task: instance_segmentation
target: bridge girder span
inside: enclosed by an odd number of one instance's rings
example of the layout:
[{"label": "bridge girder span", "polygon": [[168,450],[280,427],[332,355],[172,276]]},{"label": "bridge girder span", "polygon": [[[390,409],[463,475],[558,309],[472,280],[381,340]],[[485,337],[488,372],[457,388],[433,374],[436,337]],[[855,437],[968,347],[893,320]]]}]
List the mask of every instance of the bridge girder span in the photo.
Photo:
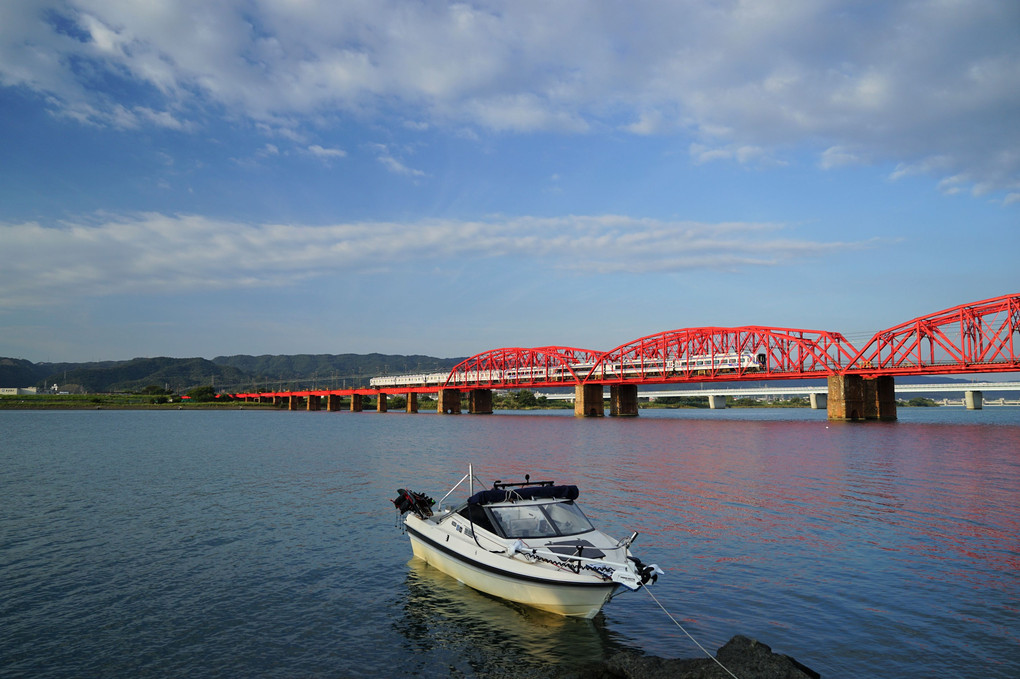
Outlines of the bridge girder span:
[{"label": "bridge girder span", "polygon": [[470,357],[453,368],[444,385],[448,388],[466,387],[487,388],[511,388],[515,386],[553,386],[559,383],[568,384],[579,384],[582,378],[578,373],[578,366],[593,365],[602,352],[574,347],[546,346],[534,348],[507,347],[490,350]]},{"label": "bridge girder span", "polygon": [[989,372],[1011,372],[1020,370],[1020,295],[1006,295],[955,307],[914,319],[877,333],[849,362],[845,372],[880,375],[908,375]]},{"label": "bridge girder span", "polygon": [[617,377],[622,381],[667,382],[776,378],[821,377],[837,373],[841,367],[855,352],[851,344],[839,333],[825,331],[757,326],[732,327],[710,327],[673,330],[644,337],[606,352],[586,377],[584,381],[611,381]]}]

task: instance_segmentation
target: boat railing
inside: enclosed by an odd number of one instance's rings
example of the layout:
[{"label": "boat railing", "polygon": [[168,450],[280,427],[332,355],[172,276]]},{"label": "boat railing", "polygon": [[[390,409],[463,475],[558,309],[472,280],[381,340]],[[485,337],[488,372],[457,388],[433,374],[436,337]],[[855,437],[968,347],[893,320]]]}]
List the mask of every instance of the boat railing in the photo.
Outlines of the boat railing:
[{"label": "boat railing", "polygon": [[[532,548],[523,544],[515,550],[524,555],[536,555],[551,560],[558,559],[566,561],[572,561],[584,564],[593,564],[621,569],[627,569],[631,567],[626,563],[621,563],[607,560],[603,558],[596,559],[575,555],[560,553],[538,548]],[[510,547],[516,547],[516,543]]]},{"label": "boat railing", "polygon": [[464,481],[469,481],[469,497],[474,494],[474,482],[478,481],[480,485],[484,485],[481,480],[473,474],[473,465],[469,465],[468,473],[463,476],[439,501],[437,504],[437,510],[441,510],[444,502]]},{"label": "boat railing", "polygon": [[525,482],[503,482],[500,480],[496,480],[493,484],[493,489],[502,489],[514,487],[545,486],[553,486],[555,481],[530,481],[530,474],[525,474]]}]

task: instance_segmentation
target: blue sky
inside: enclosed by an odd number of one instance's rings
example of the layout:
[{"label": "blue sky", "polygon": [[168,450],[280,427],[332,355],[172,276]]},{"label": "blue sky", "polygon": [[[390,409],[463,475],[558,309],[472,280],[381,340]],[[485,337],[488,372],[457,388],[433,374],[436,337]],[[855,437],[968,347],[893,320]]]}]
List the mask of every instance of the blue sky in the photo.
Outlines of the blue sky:
[{"label": "blue sky", "polygon": [[875,331],[958,304],[1020,291],[1020,4],[1011,0],[866,3],[813,0],[746,2],[419,2],[303,0],[177,0],[173,2],[5,0],[0,15],[0,355],[38,361],[86,361],[161,356],[370,352],[466,356],[498,347],[560,345],[607,350],[644,335],[685,327],[761,325],[839,331],[861,345]]}]

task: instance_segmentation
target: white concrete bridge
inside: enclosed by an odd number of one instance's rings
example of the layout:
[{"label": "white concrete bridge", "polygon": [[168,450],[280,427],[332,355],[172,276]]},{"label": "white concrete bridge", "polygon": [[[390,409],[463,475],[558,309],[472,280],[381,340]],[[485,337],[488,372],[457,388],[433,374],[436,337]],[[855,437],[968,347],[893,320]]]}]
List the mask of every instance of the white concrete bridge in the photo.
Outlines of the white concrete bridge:
[{"label": "white concrete bridge", "polygon": [[[715,385],[703,385],[699,388],[655,390],[649,389],[638,389],[638,397],[652,399],[668,397],[703,397],[708,399],[710,408],[725,408],[726,397],[784,396],[806,396],[810,398],[812,408],[826,408],[828,389],[827,384],[790,387],[770,387],[766,386],[750,387],[722,388]],[[959,382],[938,384],[895,384],[896,395],[916,393],[960,393],[967,408],[972,409],[982,409],[984,402],[984,392],[1020,391],[1020,382]],[[553,393],[538,393],[537,396],[544,396],[549,400],[574,400],[574,393],[557,394]],[[1009,401],[998,399],[1000,405],[1020,405],[1020,401]],[[603,395],[608,399],[610,394],[607,390]]]}]

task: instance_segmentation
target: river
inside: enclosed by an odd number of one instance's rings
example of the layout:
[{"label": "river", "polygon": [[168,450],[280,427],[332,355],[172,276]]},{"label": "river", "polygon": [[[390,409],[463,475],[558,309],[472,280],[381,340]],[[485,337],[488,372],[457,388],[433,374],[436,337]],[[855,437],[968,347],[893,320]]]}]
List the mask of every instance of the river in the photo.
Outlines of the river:
[{"label": "river", "polygon": [[490,599],[413,559],[390,500],[402,486],[441,497],[472,465],[483,479],[545,478],[581,486],[580,503],[599,528],[620,537],[639,530],[634,553],[664,568],[653,594],[701,644],[713,651],[737,633],[757,639],[828,677],[1018,677],[1020,666],[1020,408],[902,408],[901,407],[897,423],[829,423],[824,412],[804,409],[644,410],[638,418],[577,419],[563,412],[462,415],[238,411],[0,411],[0,676],[265,677],[545,677],[627,649],[668,657],[696,657],[701,653],[643,591],[618,596],[592,621],[564,619]]}]

